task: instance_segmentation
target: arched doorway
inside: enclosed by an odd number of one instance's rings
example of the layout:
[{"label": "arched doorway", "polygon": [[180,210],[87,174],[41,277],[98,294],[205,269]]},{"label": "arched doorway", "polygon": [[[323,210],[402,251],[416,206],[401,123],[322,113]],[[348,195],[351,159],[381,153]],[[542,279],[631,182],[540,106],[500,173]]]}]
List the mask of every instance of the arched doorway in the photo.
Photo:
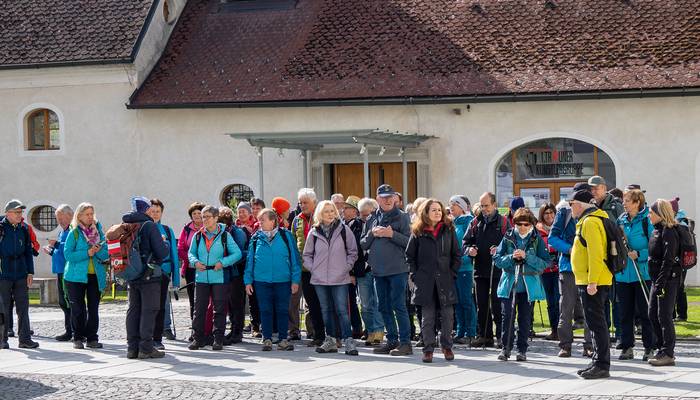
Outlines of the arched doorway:
[{"label": "arched doorway", "polygon": [[615,167],[609,155],[592,144],[580,140],[568,138],[548,138],[527,143],[518,147],[507,153],[497,164],[495,173],[496,193],[499,207],[507,207],[513,196],[521,196],[525,200],[526,206],[533,209],[545,202],[556,203],[567,197],[577,182],[583,182],[595,174],[605,177],[610,189],[615,187],[616,181]]}]

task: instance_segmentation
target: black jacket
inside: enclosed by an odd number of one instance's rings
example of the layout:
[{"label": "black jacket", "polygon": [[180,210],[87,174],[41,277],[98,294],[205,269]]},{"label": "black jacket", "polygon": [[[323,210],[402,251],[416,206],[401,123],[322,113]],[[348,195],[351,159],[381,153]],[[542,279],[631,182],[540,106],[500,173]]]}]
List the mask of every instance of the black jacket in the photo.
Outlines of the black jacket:
[{"label": "black jacket", "polygon": [[458,300],[455,284],[457,273],[461,265],[461,251],[453,225],[442,226],[436,238],[431,232],[424,232],[418,236],[411,234],[406,251],[406,259],[409,265],[412,280],[415,284],[415,290],[413,294],[412,302],[417,305],[426,305],[433,304],[435,297],[434,291],[437,287],[437,296],[441,306],[457,304]]},{"label": "black jacket", "polygon": [[681,275],[682,270],[679,262],[680,248],[680,242],[679,235],[675,228],[666,228],[661,224],[657,224],[649,241],[649,259],[648,263],[650,276],[655,285],[660,288],[664,287],[667,281]]},{"label": "black jacket", "polygon": [[498,281],[500,278],[501,270],[497,268],[492,268],[492,264],[493,260],[490,251],[491,246],[497,247],[501,242],[505,233],[510,229],[510,224],[506,217],[494,212],[486,221],[483,214],[475,219],[465,233],[462,243],[462,250],[466,255],[470,247],[477,246],[477,255],[473,258],[474,262],[474,274],[475,278],[489,278],[493,272],[493,280]]},{"label": "black jacket", "polygon": [[349,221],[344,221],[344,224],[350,228],[353,233],[358,244],[358,257],[354,264],[353,268],[350,272],[350,276],[360,277],[364,277],[369,270],[369,266],[367,265],[367,261],[366,252],[359,246],[360,240],[364,227],[364,221],[359,218],[355,218]]},{"label": "black jacket", "polygon": [[[158,228],[154,221],[147,215],[143,213],[131,212],[122,217],[123,223],[137,223],[142,224],[139,235],[139,249],[141,256],[143,262],[149,264],[160,266],[169,255],[169,245],[162,237]],[[154,270],[153,276],[160,276],[160,267],[157,272]],[[150,277],[147,273],[142,279],[150,280]]]}]

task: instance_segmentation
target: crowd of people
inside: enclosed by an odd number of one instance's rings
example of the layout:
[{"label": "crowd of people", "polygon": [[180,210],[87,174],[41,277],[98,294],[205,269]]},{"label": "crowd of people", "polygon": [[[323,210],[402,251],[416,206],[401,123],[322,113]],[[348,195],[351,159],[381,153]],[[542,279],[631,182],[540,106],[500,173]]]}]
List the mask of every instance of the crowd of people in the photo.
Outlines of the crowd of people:
[{"label": "crowd of people", "polygon": [[[558,204],[543,203],[534,213],[519,196],[511,200],[508,214],[499,212],[495,194],[486,191],[473,206],[465,195],[453,195],[446,203],[434,198],[419,198],[404,207],[402,196],[385,183],[377,189],[375,199],[335,194],[328,200],[320,200],[312,188],[299,189],[295,208],[286,198],[274,197],[269,208],[261,198],[239,203],[234,209],[195,202],[187,210],[190,220],[176,236],[172,228],[162,223],[165,207],[161,200],[134,197],[122,223],[135,224],[138,255],[149,272],[128,281],[127,357],[143,359],[164,357],[163,339],[175,339],[171,309],[172,293],[186,289],[191,320],[190,351],[210,347],[215,351],[242,341],[245,333],[261,340],[262,351],[290,351],[301,342],[303,313],[307,344],[319,353],[335,353],[342,349],[346,355],[357,356],[360,339],[377,354],[408,357],[416,346],[422,349],[422,362],[431,363],[437,347],[448,362],[454,359],[453,344],[499,348],[498,360],[509,361],[515,346],[515,360],[526,362],[529,338],[533,336],[534,304],[545,299],[551,330],[545,339],[559,342],[559,357],[571,357],[575,329],[584,328],[583,356],[591,358],[591,365],[577,372],[585,380],[609,377],[611,344],[616,341],[620,360],[634,359],[635,331],[641,330],[642,359],[654,366],[674,365],[674,319],[687,319],[684,285],[686,266],[682,261],[680,227],[693,225],[675,200],[659,199],[649,205],[639,185],[609,191],[603,178],[595,175]],[[52,257],[52,272],[56,274],[65,332],[54,339],[72,343],[75,349],[99,348],[99,308],[101,295],[112,279],[105,236],[120,226],[104,229],[91,203],[80,203],[74,210],[66,204],[55,209],[60,234],[42,249]],[[30,329],[28,292],[34,272],[34,260],[40,249],[31,226],[23,220],[24,205],[17,199],[6,204],[0,226],[0,348],[8,348],[7,336],[14,336],[12,313],[17,311],[19,348],[37,348]],[[615,228],[625,237],[626,267],[616,270],[610,248]],[[414,318],[419,318],[420,332],[416,333]],[[251,318],[246,326],[246,304]]]}]

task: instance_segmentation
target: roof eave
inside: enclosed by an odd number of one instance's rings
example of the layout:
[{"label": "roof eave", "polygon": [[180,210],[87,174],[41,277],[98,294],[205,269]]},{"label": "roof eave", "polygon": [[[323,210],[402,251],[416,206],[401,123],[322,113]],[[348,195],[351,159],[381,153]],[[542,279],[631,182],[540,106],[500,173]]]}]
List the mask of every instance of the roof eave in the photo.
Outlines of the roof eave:
[{"label": "roof eave", "polygon": [[134,61],[129,57],[125,58],[121,58],[97,60],[77,60],[41,63],[19,64],[8,64],[0,65],[0,70],[27,69],[49,68],[83,66],[100,65],[129,64]]}]

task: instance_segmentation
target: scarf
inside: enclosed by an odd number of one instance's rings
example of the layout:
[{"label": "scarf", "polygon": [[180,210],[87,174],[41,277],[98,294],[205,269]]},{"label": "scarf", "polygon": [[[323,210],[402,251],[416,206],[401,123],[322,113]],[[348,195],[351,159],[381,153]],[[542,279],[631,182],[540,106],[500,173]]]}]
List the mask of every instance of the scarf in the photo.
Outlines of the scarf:
[{"label": "scarf", "polygon": [[533,232],[534,228],[533,226],[530,226],[529,230],[524,234],[521,234],[519,230],[517,229],[515,229],[516,232],[519,237],[524,240],[525,239]]},{"label": "scarf", "polygon": [[548,234],[551,231],[552,227],[551,225],[547,225],[541,222],[537,224],[538,229]]},{"label": "scarf", "polygon": [[279,228],[275,228],[269,231],[260,230],[265,236],[266,240],[271,243],[275,236],[278,232]]},{"label": "scarf", "polygon": [[85,238],[89,246],[93,246],[99,244],[100,240],[100,235],[95,223],[90,226],[86,228],[82,223],[78,225],[81,232]]},{"label": "scarf", "polygon": [[431,234],[436,238],[437,238],[443,226],[443,222],[441,221],[433,228],[434,227],[426,226],[424,230],[426,232],[432,233]]},{"label": "scarf", "polygon": [[209,252],[216,238],[221,230],[221,228],[217,223],[217,230],[212,234],[214,235],[210,238],[209,236],[210,232],[209,233],[205,227],[201,227],[200,231],[205,240],[205,245],[208,252]]}]

